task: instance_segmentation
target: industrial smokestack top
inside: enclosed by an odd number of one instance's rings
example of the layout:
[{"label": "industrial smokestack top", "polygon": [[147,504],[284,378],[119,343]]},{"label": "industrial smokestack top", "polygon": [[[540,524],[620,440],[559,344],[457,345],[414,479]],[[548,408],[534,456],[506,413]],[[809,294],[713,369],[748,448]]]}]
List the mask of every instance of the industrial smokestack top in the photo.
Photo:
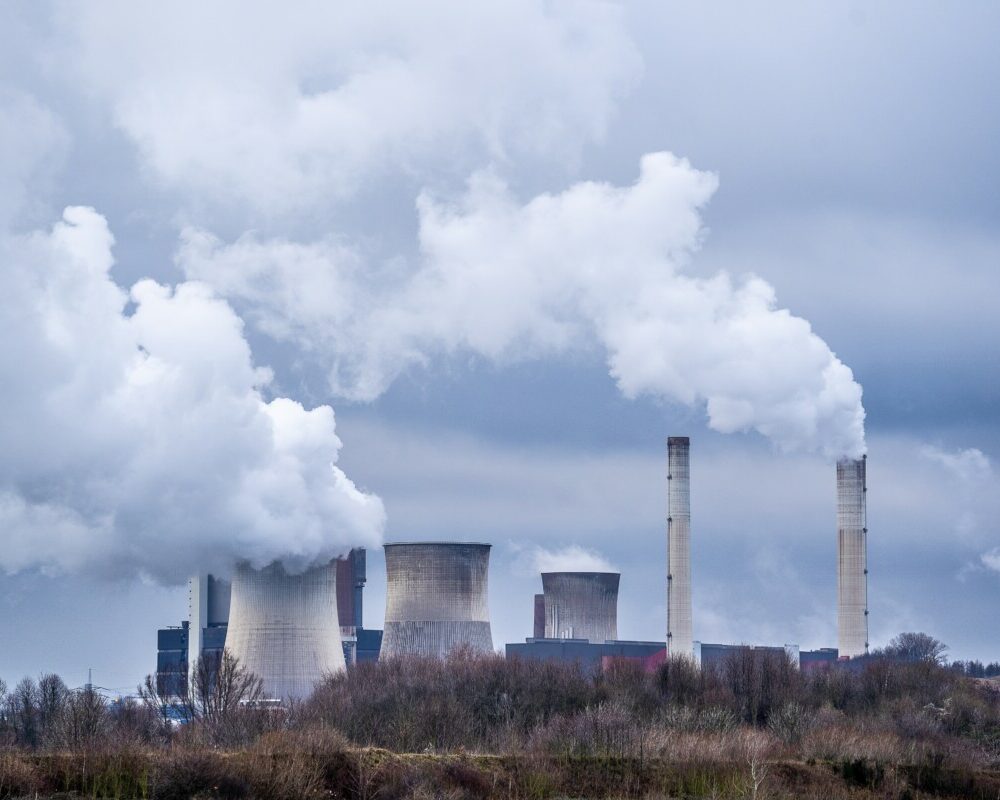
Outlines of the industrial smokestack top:
[{"label": "industrial smokestack top", "polygon": [[691,591],[690,522],[690,472],[689,461],[690,441],[688,437],[668,437],[667,582],[667,655],[681,655],[693,658],[693,632]]},{"label": "industrial smokestack top", "polygon": [[608,572],[542,572],[545,609],[545,638],[563,638],[586,639],[593,642],[617,641],[617,605],[620,574]]},{"label": "industrial smokestack top", "polygon": [[336,562],[314,567],[300,574],[288,574],[279,561],[259,570],[245,563],[236,568],[232,584],[230,615],[226,638],[226,649],[240,660],[241,665],[259,676],[263,681],[265,696],[277,699],[306,698],[325,674],[345,670],[345,664],[338,615],[336,583]]},{"label": "industrial smokestack top", "polygon": [[443,656],[457,647],[465,647],[478,652],[493,652],[487,599],[490,544],[480,543],[414,542],[409,543],[389,543],[385,545],[387,584],[385,624],[380,659],[401,656]]},{"label": "industrial smokestack top", "polygon": [[859,459],[842,459],[837,462],[838,575],[838,647],[841,656],[854,657],[868,652],[867,560],[866,483],[866,456]]}]

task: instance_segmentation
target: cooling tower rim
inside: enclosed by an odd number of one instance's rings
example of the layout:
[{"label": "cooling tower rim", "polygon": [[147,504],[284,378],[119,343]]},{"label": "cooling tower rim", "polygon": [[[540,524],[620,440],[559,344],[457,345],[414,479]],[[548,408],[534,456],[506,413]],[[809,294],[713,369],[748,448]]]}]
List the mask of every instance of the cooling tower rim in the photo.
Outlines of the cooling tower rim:
[{"label": "cooling tower rim", "polygon": [[543,577],[548,576],[572,576],[587,577],[610,576],[621,576],[621,572],[613,571],[550,571],[540,573]]},{"label": "cooling tower rim", "polygon": [[449,541],[424,541],[398,542],[387,542],[383,544],[383,548],[398,547],[420,546],[453,547],[480,547],[491,548],[493,544],[481,542]]},{"label": "cooling tower rim", "polygon": [[690,437],[686,436],[669,436],[667,440],[668,444],[675,445],[690,445]]}]

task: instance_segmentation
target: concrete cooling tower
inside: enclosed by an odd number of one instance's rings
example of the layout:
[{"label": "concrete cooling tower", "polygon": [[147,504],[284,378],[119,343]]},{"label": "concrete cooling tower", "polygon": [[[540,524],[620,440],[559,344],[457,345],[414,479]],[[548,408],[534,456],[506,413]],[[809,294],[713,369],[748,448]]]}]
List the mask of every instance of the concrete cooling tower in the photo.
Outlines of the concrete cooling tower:
[{"label": "concrete cooling tower", "polygon": [[487,596],[490,545],[467,543],[394,543],[385,545],[387,584],[385,624],[380,657],[422,656],[441,657],[460,645],[485,653],[493,651]]},{"label": "concrete cooling tower", "polygon": [[668,437],[667,583],[667,655],[681,655],[693,658],[693,637],[691,583],[690,533],[690,474],[689,461],[690,441],[688,437]]},{"label": "concrete cooling tower", "polygon": [[278,699],[306,698],[325,674],[345,669],[338,614],[336,583],[336,562],[312,568],[299,575],[288,574],[281,563],[277,562],[258,571],[245,563],[237,567],[232,583],[231,604],[225,648],[240,660],[241,664],[262,678],[266,697]]},{"label": "concrete cooling tower", "polygon": [[859,459],[841,459],[837,464],[838,570],[838,644],[840,657],[853,657],[866,654],[868,649],[867,562],[866,491],[866,456]]},{"label": "concrete cooling tower", "polygon": [[578,572],[552,572],[542,574],[545,609],[545,637],[583,639],[600,643],[617,639],[617,605],[620,573]]}]

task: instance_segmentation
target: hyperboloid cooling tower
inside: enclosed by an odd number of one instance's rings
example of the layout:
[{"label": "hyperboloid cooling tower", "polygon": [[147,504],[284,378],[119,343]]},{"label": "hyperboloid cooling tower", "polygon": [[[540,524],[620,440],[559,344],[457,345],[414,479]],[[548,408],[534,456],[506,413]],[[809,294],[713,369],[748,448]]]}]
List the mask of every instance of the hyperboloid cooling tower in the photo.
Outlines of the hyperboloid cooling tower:
[{"label": "hyperboloid cooling tower", "polygon": [[240,660],[241,664],[262,678],[266,697],[279,699],[307,697],[324,674],[345,669],[337,606],[336,579],[336,562],[312,568],[301,574],[290,574],[277,562],[259,571],[244,563],[237,567],[232,584],[231,606],[225,648]]},{"label": "hyperboloid cooling tower", "polygon": [[617,604],[620,574],[604,572],[551,572],[542,574],[545,609],[545,638],[568,638],[583,639],[600,643],[617,639]]},{"label": "hyperboloid cooling tower", "polygon": [[866,489],[866,456],[859,459],[843,459],[837,462],[838,570],[838,644],[840,657],[854,657],[868,652],[867,564]]},{"label": "hyperboloid cooling tower", "polygon": [[428,543],[394,543],[385,545],[387,584],[385,623],[380,658],[403,656],[443,656],[456,647],[466,646],[474,651],[489,652],[493,650],[487,598],[490,545],[469,543]]},{"label": "hyperboloid cooling tower", "polygon": [[688,437],[668,437],[667,589],[667,654],[693,657],[693,638],[690,559],[690,474],[689,461],[690,441]]}]

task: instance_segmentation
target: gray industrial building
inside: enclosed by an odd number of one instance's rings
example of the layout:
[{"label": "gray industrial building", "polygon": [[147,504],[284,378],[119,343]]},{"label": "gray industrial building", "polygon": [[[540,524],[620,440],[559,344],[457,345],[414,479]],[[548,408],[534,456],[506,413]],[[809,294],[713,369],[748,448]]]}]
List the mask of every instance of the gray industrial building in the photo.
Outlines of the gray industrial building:
[{"label": "gray industrial building", "polygon": [[[189,585],[189,618],[180,625],[159,630],[157,637],[157,686],[161,694],[184,696],[187,690],[186,676],[200,654],[220,655],[225,645],[230,613],[231,584],[207,573],[191,578]],[[378,660],[382,630],[363,628],[363,594],[366,581],[366,551],[359,547],[336,561],[336,595],[337,615],[345,663]]]},{"label": "gray industrial building", "polygon": [[442,657],[458,646],[478,652],[493,652],[493,647],[487,598],[490,545],[477,543],[416,542],[385,544],[387,586],[385,620],[381,658],[412,656]]},{"label": "gray industrial building", "polygon": [[601,671],[608,659],[626,659],[646,661],[662,656],[665,650],[665,642],[621,641],[594,642],[583,639],[570,639],[528,638],[522,643],[507,643],[505,649],[506,657],[536,660],[571,662],[579,664],[584,670],[595,673]]},{"label": "gray industrial building", "polygon": [[617,606],[620,574],[608,572],[542,572],[544,617],[545,621],[544,636],[548,639],[581,639],[599,643],[617,639]]}]

